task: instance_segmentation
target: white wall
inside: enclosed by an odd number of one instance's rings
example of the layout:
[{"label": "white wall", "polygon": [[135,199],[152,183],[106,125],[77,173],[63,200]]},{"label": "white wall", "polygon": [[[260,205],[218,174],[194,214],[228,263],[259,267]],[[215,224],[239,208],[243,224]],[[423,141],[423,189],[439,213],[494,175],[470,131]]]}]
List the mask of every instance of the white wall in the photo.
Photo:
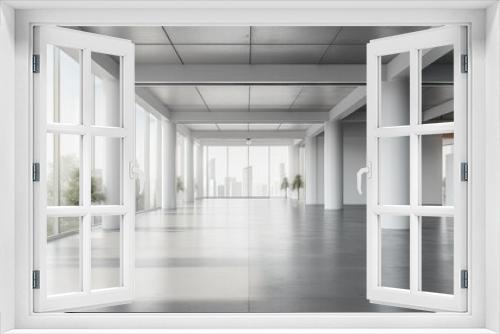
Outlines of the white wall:
[{"label": "white wall", "polygon": [[14,40],[14,11],[2,2],[0,8],[0,71],[2,79],[0,81],[0,111],[1,115],[0,130],[0,150],[1,154],[0,173],[0,206],[2,230],[0,234],[0,316],[0,332],[2,333],[14,327],[14,292],[15,288],[14,277],[15,270],[14,261],[15,256],[14,241],[14,222],[15,216],[14,211],[15,205],[14,201],[15,185],[15,157],[14,153],[15,131],[14,84],[11,79],[15,77],[14,71],[15,67]]},{"label": "white wall", "polygon": [[366,191],[366,182],[363,182],[363,195],[358,195],[356,188],[356,174],[358,170],[366,165],[366,123],[361,122],[359,123],[343,123],[343,172],[344,176],[343,183],[343,200],[345,205],[353,205],[366,204],[366,199],[365,195]]},{"label": "white wall", "polygon": [[317,172],[316,176],[317,180],[317,204],[324,204],[324,135],[322,134],[317,137]]}]

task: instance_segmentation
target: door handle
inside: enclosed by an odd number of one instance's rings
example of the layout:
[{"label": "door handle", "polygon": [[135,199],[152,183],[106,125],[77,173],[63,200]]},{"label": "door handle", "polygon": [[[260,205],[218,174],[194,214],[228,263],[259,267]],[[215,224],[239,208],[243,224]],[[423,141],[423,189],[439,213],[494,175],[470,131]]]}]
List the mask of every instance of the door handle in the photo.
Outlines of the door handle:
[{"label": "door handle", "polygon": [[360,168],[357,173],[357,191],[359,195],[362,195],[363,194],[362,189],[362,177],[365,173],[367,177],[367,178],[371,177],[371,163],[368,163],[367,166]]}]

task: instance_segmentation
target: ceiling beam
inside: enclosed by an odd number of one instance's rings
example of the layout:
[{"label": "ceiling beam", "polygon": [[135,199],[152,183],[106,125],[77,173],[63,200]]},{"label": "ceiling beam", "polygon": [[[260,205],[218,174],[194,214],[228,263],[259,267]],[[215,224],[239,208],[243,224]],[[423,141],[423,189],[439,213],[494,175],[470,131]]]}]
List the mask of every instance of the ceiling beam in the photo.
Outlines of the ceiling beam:
[{"label": "ceiling beam", "polygon": [[323,132],[324,130],[324,123],[320,123],[322,124],[315,124],[310,126],[306,131],[306,137],[311,137],[316,136]]},{"label": "ceiling beam", "polygon": [[305,131],[292,131],[284,130],[280,131],[258,130],[254,130],[250,131],[191,131],[192,136],[198,139],[244,139],[248,138],[255,139],[302,139],[305,135]]},{"label": "ceiling beam", "polygon": [[443,103],[430,108],[422,112],[422,120],[424,121],[428,121],[439,117],[452,112],[454,111],[454,103],[453,99],[449,99],[451,100],[446,101]]},{"label": "ceiling beam", "polygon": [[348,116],[361,107],[366,104],[366,86],[360,86],[355,89],[330,110],[330,120],[340,120]]},{"label": "ceiling beam", "polygon": [[224,111],[220,112],[214,111],[203,111],[199,112],[181,111],[170,111],[170,120],[177,123],[189,124],[202,123],[206,124],[215,123],[250,123],[255,124],[278,123],[323,123],[329,119],[329,112],[321,112],[309,111],[305,112],[283,111],[277,111],[273,112],[267,111],[248,111],[238,112]]},{"label": "ceiling beam", "polygon": [[147,86],[157,85],[208,84],[293,84],[301,85],[308,84],[342,84],[351,85],[364,84],[366,80],[366,65],[287,65],[281,64],[259,65],[174,65],[164,65],[138,64],[136,68],[136,85]]},{"label": "ceiling beam", "polygon": [[[386,80],[388,81],[396,79],[401,76],[408,73],[408,70],[410,66],[409,61],[409,53],[401,53],[395,57],[385,66]],[[421,59],[422,69],[423,69],[433,64],[437,60],[452,50],[453,46],[442,46],[422,51],[422,61]],[[449,65],[442,65],[439,67],[445,67],[453,69],[453,66]],[[423,81],[434,81],[430,78],[426,78],[424,75]],[[448,76],[448,81],[452,81],[452,76],[451,79]]]},{"label": "ceiling beam", "polygon": [[[366,85],[366,65],[357,65],[346,64],[336,65],[288,65],[280,64],[258,65],[164,65],[140,64],[136,66],[136,86],[186,85],[309,85]],[[394,76],[408,68],[408,63],[397,57],[384,67],[382,73]],[[423,82],[451,82],[453,78],[449,71],[439,70],[437,74],[429,73],[424,73]],[[448,65],[431,65],[435,67],[451,67]]]},{"label": "ceiling beam", "polygon": [[[214,146],[220,145],[221,146],[248,146],[246,138],[241,138],[239,139],[199,139],[198,141],[201,145]],[[287,139],[275,138],[271,139],[252,139],[251,146],[259,146],[278,145],[283,146],[294,145],[295,141],[301,139]]]}]

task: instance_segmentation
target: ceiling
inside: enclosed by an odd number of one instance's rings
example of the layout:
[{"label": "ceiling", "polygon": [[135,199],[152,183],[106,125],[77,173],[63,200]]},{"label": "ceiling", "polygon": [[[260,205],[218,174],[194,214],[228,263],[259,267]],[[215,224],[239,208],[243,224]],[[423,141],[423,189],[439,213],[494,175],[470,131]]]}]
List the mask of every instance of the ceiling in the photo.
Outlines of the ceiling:
[{"label": "ceiling", "polygon": [[342,86],[273,86],[239,86],[154,86],[149,89],[172,111],[226,111],[230,112],[243,111],[291,111],[328,111],[353,90],[356,87]]},{"label": "ceiling", "polygon": [[299,124],[287,124],[283,123],[265,124],[256,124],[240,123],[238,124],[186,124],[186,126],[195,131],[301,131],[305,130],[313,124],[307,124],[303,123]]},{"label": "ceiling", "polygon": [[[366,64],[366,44],[373,39],[425,29],[427,27],[360,27],[304,26],[268,27],[264,26],[218,27],[170,27],[163,26],[111,27],[79,27],[85,31],[128,39],[135,43],[136,57],[136,64],[192,65],[203,64]],[[351,86],[323,85],[300,86],[296,85],[222,85],[218,86],[206,85],[148,86],[155,96],[173,112],[209,112],[213,111],[234,112],[242,111],[249,112],[259,111],[266,112],[281,111],[292,112],[329,111],[355,88]],[[306,130],[311,123],[289,124],[285,121],[271,124],[185,124],[193,130],[204,131],[247,131],[268,130],[273,131]]]},{"label": "ceiling", "polygon": [[168,27],[156,26],[154,27],[82,27],[81,30],[112,36],[129,39],[136,43],[136,63],[141,64],[364,64],[366,60],[366,44],[373,39],[425,29],[427,27],[374,27],[370,26],[362,27],[347,26],[343,27],[323,26],[297,26],[275,27],[256,26],[228,27]]}]

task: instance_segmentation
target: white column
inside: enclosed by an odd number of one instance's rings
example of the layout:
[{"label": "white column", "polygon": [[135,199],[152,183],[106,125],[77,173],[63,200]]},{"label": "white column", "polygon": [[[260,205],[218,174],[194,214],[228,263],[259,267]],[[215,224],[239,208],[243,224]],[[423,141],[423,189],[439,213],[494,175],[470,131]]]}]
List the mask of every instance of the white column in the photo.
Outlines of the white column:
[{"label": "white column", "polygon": [[169,121],[163,121],[163,168],[162,207],[165,209],[176,209],[176,148],[176,124]]},{"label": "white column", "polygon": [[305,180],[305,204],[317,204],[317,146],[316,137],[307,137],[305,141],[305,148],[306,162],[305,171],[306,175]]},{"label": "white column", "polygon": [[195,171],[196,179],[196,198],[203,198],[203,188],[204,184],[203,177],[203,147],[201,144],[197,145],[196,146],[196,151],[195,153],[197,158],[196,161]]},{"label": "white column", "polygon": [[343,208],[343,144],[342,127],[340,121],[330,121],[325,123],[324,128],[324,201],[325,210],[337,210]]},{"label": "white column", "polygon": [[292,190],[291,187],[294,180],[297,174],[299,174],[299,146],[295,144],[293,144],[288,147],[289,160],[288,173],[288,180],[290,185],[289,192],[289,197],[292,198],[297,198],[297,192]]},{"label": "white column", "polygon": [[194,156],[194,143],[193,138],[191,134],[186,136],[186,160],[185,158],[186,164],[186,172],[187,174],[185,178],[186,180],[186,200],[189,204],[194,202],[194,162],[193,164]]},{"label": "white column", "polygon": [[[409,152],[409,138],[401,137],[381,139],[379,146],[379,152],[380,198],[381,204],[409,204]],[[408,78],[382,83],[382,124],[393,125],[409,124],[409,87]],[[409,229],[409,223],[406,217],[395,216],[391,215],[385,215],[382,224],[382,228],[393,229]]]}]

